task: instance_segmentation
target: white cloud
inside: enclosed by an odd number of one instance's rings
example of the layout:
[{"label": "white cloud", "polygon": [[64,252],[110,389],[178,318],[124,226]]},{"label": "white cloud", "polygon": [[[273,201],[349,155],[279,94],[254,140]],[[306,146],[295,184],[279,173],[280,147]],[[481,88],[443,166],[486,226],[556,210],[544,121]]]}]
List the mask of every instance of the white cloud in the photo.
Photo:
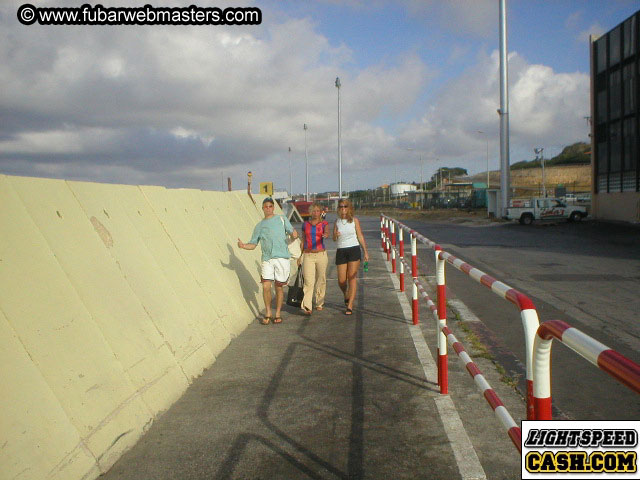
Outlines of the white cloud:
[{"label": "white cloud", "polygon": [[485,38],[494,36],[498,28],[498,2],[494,0],[404,0],[411,14],[431,19],[435,19],[435,23],[449,30],[473,36]]},{"label": "white cloud", "polygon": [[[415,54],[400,52],[397,57],[363,68],[355,67],[349,45],[330,43],[310,18],[281,18],[277,24],[263,11],[264,25],[249,27],[24,27],[14,22],[18,1],[0,9],[0,172],[56,176],[114,182],[219,188],[223,177],[233,176],[236,189],[244,184],[247,170],[253,170],[255,181],[274,180],[279,188],[289,187],[288,159],[293,156],[295,192],[302,189],[304,148],[303,122],[308,124],[307,146],[314,175],[314,191],[334,188],[337,165],[337,93],[334,83],[336,75],[341,77],[343,161],[346,178],[359,178],[364,186],[375,186],[379,181],[372,172],[407,160],[407,147],[413,147],[416,154],[438,156],[448,163],[464,162],[471,167],[485,140],[475,131],[488,131],[495,152],[498,118],[497,54],[483,55],[462,76],[448,83],[426,107],[421,119],[397,127],[423,98],[438,65],[430,66]],[[529,65],[515,53],[511,58],[511,114],[512,148],[526,148],[541,140],[565,144],[582,138],[588,88],[586,75],[557,74],[543,65]],[[407,2],[416,14],[434,13],[480,36],[495,27],[496,2]],[[467,52],[454,49],[454,57]]]},{"label": "white cloud", "polygon": [[[499,53],[495,51],[489,56],[481,56],[477,64],[455,81],[445,87],[420,120],[410,124],[400,137],[401,141],[408,142],[413,139],[425,156],[445,159],[443,165],[463,167],[475,172],[484,169],[485,143],[488,135],[492,159],[499,156],[499,117],[496,110],[500,107],[499,88]],[[528,64],[517,52],[509,55],[509,101],[510,147],[512,163],[533,156],[530,151],[535,146],[555,147],[586,140],[587,133],[584,118],[588,113],[589,76],[578,72],[573,74],[556,73],[548,66]],[[485,132],[487,136],[479,134],[478,130]]]},{"label": "white cloud", "polygon": [[593,35],[596,37],[600,36],[606,32],[604,28],[597,23],[594,23],[588,28],[584,30],[579,33],[576,39],[579,42],[584,44],[589,41],[590,36]]},{"label": "white cloud", "polygon": [[[383,129],[370,125],[383,115],[398,115],[413,105],[427,78],[427,67],[415,56],[408,55],[389,65],[376,65],[352,73],[344,67],[351,60],[351,52],[345,45],[331,45],[309,19],[295,19],[249,28],[164,27],[108,28],[83,27],[63,28],[14,25],[6,20],[13,13],[10,6],[2,11],[3,25],[0,51],[1,113],[4,120],[0,140],[0,161],[40,171],[98,174],[110,166],[128,165],[143,175],[131,175],[129,171],[113,169],[104,175],[112,179],[119,170],[126,174],[122,181],[158,174],[195,181],[204,167],[237,172],[278,161],[289,145],[302,151],[302,123],[309,123],[309,148],[319,166],[333,165],[335,154],[337,93],[333,83],[337,74],[343,81],[343,131],[347,163],[362,159],[390,141]],[[41,168],[47,162],[55,165],[74,164],[74,168]]]}]

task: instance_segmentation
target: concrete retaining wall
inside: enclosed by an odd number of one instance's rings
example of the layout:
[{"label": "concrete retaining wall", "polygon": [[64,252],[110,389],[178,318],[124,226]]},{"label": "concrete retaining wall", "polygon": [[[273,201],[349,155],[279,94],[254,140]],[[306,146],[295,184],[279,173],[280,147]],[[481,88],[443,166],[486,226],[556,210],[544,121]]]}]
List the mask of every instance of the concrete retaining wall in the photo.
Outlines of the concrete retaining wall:
[{"label": "concrete retaining wall", "polygon": [[256,223],[262,218],[261,195],[255,195],[255,206],[245,192],[214,192],[146,186],[113,185],[0,175],[0,403],[0,433],[0,479],[92,479],[108,469],[126,449],[134,445],[156,416],[177,400],[187,387],[260,312],[259,277],[260,250],[242,251],[235,246],[238,236],[247,242]]},{"label": "concrete retaining wall", "polygon": [[[545,167],[545,182],[547,189],[556,187],[561,184],[566,187],[568,192],[587,192],[591,191],[591,165],[563,165],[561,166],[549,166]],[[520,169],[513,169],[510,171],[511,183],[514,188],[525,187],[530,187],[541,188],[542,182],[542,170],[539,166],[538,168]],[[500,183],[500,171],[490,171],[490,182],[492,187],[499,187]],[[486,182],[486,172],[472,177],[474,181]]]},{"label": "concrete retaining wall", "polygon": [[635,223],[640,223],[640,192],[617,192],[615,193],[608,193],[594,194],[592,201],[592,213],[595,218],[599,219]]}]

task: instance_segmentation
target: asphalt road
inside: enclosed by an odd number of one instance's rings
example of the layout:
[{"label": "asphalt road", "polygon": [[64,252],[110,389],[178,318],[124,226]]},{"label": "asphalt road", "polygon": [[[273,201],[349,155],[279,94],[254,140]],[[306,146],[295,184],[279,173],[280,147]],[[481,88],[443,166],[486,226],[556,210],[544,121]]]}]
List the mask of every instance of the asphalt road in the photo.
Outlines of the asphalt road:
[{"label": "asphalt road", "polygon": [[[488,274],[528,295],[536,305],[541,321],[556,319],[563,320],[638,363],[640,359],[640,228],[591,222],[523,226],[516,224],[469,225],[410,220],[405,223],[453,254]],[[552,357],[552,393],[556,417],[586,420],[606,419],[619,420],[640,418],[640,397],[558,342],[554,342]],[[497,361],[503,364],[508,373],[524,382],[524,337],[518,309],[448,264],[446,274],[449,297],[461,299],[482,322],[479,335],[489,346]],[[433,252],[425,247],[419,249],[419,257],[428,270],[427,275],[433,275]],[[370,229],[376,222],[371,218]]]}]

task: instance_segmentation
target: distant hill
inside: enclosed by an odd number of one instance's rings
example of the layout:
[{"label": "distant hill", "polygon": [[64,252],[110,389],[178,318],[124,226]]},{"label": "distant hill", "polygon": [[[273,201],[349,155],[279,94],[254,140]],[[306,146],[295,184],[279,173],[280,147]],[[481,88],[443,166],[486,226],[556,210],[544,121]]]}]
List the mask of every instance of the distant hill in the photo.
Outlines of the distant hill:
[{"label": "distant hill", "polygon": [[[589,144],[582,142],[577,142],[575,144],[565,147],[560,154],[550,159],[545,159],[545,166],[573,165],[576,164],[590,164],[591,160],[590,152],[591,148]],[[539,167],[541,163],[540,160],[533,159],[529,161],[525,160],[512,164],[510,168],[514,170]]]}]

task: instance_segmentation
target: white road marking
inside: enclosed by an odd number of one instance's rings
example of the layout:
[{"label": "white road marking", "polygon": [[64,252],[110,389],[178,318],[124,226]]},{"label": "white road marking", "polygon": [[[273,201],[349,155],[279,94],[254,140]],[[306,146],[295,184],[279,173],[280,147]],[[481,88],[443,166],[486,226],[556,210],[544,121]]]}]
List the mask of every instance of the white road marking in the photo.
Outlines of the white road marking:
[{"label": "white road marking", "polygon": [[[486,480],[486,476],[475,450],[470,440],[454,404],[449,395],[439,395],[433,398],[437,408],[452,449],[462,480]],[[414,343],[418,357],[423,369],[427,381],[437,383],[437,369],[436,364],[424,338],[420,326],[412,324],[412,318],[411,307],[405,293],[399,291],[399,281],[396,275],[391,272],[391,266],[386,260],[386,254],[382,253],[386,267],[392,280],[399,301]]]},{"label": "white road marking", "polygon": [[457,312],[463,322],[480,322],[480,320],[461,300],[457,299],[449,299],[448,302],[451,307]]}]

